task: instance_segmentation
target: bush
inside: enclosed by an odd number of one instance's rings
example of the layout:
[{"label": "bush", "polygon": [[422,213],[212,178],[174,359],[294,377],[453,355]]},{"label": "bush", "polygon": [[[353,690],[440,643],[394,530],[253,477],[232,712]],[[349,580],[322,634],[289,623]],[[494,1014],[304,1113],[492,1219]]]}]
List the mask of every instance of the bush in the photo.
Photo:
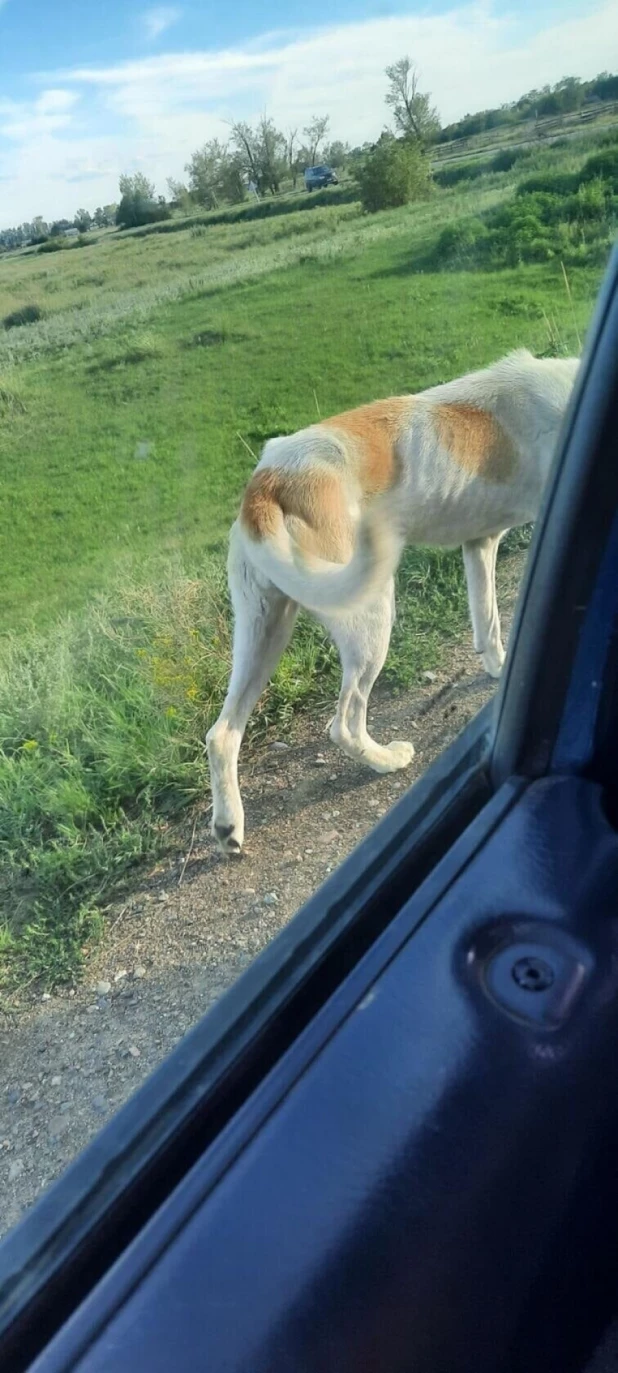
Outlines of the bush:
[{"label": "bush", "polygon": [[491,164],[489,160],[483,161],[476,160],[461,163],[454,166],[439,169],[434,172],[434,181],[442,187],[450,187],[460,183],[475,180],[491,170]]},{"label": "bush", "polygon": [[2,322],[5,329],[9,329],[37,322],[43,317],[43,310],[35,303],[25,305],[6,315]]},{"label": "bush", "polygon": [[614,194],[618,194],[618,146],[614,146],[602,152],[588,158],[583,167],[579,179],[581,184],[601,178],[608,186]]},{"label": "bush", "polygon": [[579,177],[571,173],[559,173],[547,171],[525,179],[517,186],[517,196],[524,196],[539,193],[544,193],[555,196],[563,197],[572,193],[576,190],[579,183]]},{"label": "bush", "polygon": [[138,192],[124,194],[116,212],[116,224],[123,228],[131,228],[171,219],[171,208],[161,199],[157,200],[147,199]]},{"label": "bush", "polygon": [[481,219],[475,218],[470,220],[461,220],[446,226],[440,235],[434,253],[435,265],[463,266],[472,261],[477,261],[482,254],[483,246],[488,238],[488,229]]},{"label": "bush", "polygon": [[491,170],[500,173],[508,172],[521,158],[527,156],[527,150],[523,148],[504,148],[497,153],[491,160]]},{"label": "bush", "polygon": [[361,203],[366,211],[372,213],[385,209],[398,207],[427,195],[431,185],[431,173],[428,158],[417,143],[406,140],[397,140],[393,138],[384,138],[375,147],[367,158],[359,176]]},{"label": "bush", "polygon": [[435,171],[434,178],[437,183],[442,186],[452,186],[462,182],[469,182],[491,173],[507,173],[520,159],[529,156],[527,149],[519,148],[506,148],[501,150],[492,157],[467,161]]},{"label": "bush", "polygon": [[611,191],[607,181],[599,176],[580,185],[576,194],[570,200],[568,206],[571,218],[580,221],[590,221],[601,220],[606,216],[611,198]]},{"label": "bush", "polygon": [[57,237],[53,237],[45,240],[38,249],[38,253],[50,253],[64,250],[64,243]]}]

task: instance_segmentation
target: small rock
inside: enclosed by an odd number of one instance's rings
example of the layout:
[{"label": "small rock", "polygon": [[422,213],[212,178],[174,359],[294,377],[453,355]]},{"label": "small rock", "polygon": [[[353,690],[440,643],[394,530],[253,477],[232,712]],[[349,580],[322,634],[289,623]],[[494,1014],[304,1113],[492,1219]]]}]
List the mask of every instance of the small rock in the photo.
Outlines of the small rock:
[{"label": "small rock", "polygon": [[118,983],[127,977],[127,970],[123,969],[117,972],[114,976],[114,982]]},{"label": "small rock", "polygon": [[329,844],[335,842],[339,837],[339,832],[335,829],[334,829],[319,836],[319,842],[322,844]]},{"label": "small rock", "polygon": [[137,965],[133,971],[133,975],[134,979],[141,980],[146,976],[146,968],[142,965]]},{"label": "small rock", "polygon": [[29,1081],[22,1084],[22,1090],[25,1092],[33,1091],[34,1085],[32,1082]]},{"label": "small rock", "polygon": [[163,891],[159,893],[157,900],[161,903],[165,903],[169,900],[169,896],[167,892]]},{"label": "small rock", "polygon": [[41,999],[43,1002],[47,1002],[51,1000],[51,995],[49,992],[45,992],[44,994],[43,992]]},{"label": "small rock", "polygon": [[10,1183],[15,1181],[24,1173],[24,1163],[22,1159],[17,1158],[12,1161],[9,1167],[8,1179]]},{"label": "small rock", "polygon": [[7,1098],[10,1104],[13,1105],[18,1103],[20,1098],[20,1094],[18,1088],[9,1088],[7,1092]]},{"label": "small rock", "polygon": [[131,1057],[135,1058],[139,1058],[141,1056],[141,1052],[139,1048],[135,1045],[130,1045],[128,1048],[128,1053]]},{"label": "small rock", "polygon": [[75,989],[71,987],[68,994],[70,998],[74,998],[76,994]]},{"label": "small rock", "polygon": [[426,671],[422,673],[423,679],[431,683],[435,683],[437,680],[437,674],[431,671]]},{"label": "small rock", "polygon": [[106,980],[102,980],[96,984],[96,988],[95,988],[97,995],[102,996],[108,995],[111,990],[111,983]]},{"label": "small rock", "polygon": [[337,780],[337,775],[338,774],[334,773],[330,775],[329,776],[329,781],[333,782]]},{"label": "small rock", "polygon": [[308,847],[306,848],[305,849],[305,855],[309,855],[313,854],[313,849],[312,847]]},{"label": "small rock", "polygon": [[326,760],[323,758],[318,756],[314,761],[314,765],[319,767],[323,767],[327,766]]},{"label": "small rock", "polygon": [[241,895],[246,897],[248,896],[252,896],[256,894],[256,889],[252,887],[248,887],[241,890]]},{"label": "small rock", "polygon": [[289,749],[289,745],[282,741],[275,741],[272,745],[273,750],[278,751],[286,751]]},{"label": "small rock", "polygon": [[271,907],[277,905],[279,898],[275,892],[269,892],[264,895],[263,900],[263,905]]},{"label": "small rock", "polygon": [[51,1086],[54,1087],[61,1085],[61,1077],[58,1075],[51,1077]]},{"label": "small rock", "polygon": [[49,1124],[49,1132],[52,1139],[57,1139],[67,1132],[70,1126],[69,1120],[66,1114],[53,1116]]},{"label": "small rock", "polygon": [[92,1103],[93,1110],[98,1114],[103,1115],[107,1113],[108,1109],[108,1104],[104,1096],[98,1095],[93,1098]]},{"label": "small rock", "polygon": [[63,1114],[68,1113],[71,1109],[71,1101],[65,1101],[61,1103],[59,1110]]}]

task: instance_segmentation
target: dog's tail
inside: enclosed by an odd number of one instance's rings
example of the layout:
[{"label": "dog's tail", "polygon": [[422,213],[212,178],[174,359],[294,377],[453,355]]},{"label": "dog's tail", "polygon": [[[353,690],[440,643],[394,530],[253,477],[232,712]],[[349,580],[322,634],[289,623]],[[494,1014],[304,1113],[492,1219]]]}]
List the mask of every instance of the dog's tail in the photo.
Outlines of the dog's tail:
[{"label": "dog's tail", "polygon": [[345,563],[331,562],[321,557],[309,556],[294,536],[295,526],[300,530],[308,528],[305,522],[286,514],[283,503],[274,492],[261,489],[259,501],[252,500],[251,483],[240,513],[240,523],[249,557],[253,565],[278,588],[300,605],[319,614],[339,611],[357,606],[377,595],[395,571],[405,542],[395,530],[391,511],[383,500],[378,500],[367,510],[357,527],[351,559]]}]

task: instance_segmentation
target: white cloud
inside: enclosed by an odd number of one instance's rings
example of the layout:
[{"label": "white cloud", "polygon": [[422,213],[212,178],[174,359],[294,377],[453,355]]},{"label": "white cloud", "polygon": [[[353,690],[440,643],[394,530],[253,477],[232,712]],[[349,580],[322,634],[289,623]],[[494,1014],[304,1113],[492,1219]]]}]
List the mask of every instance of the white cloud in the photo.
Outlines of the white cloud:
[{"label": "white cloud", "polygon": [[[33,102],[0,101],[0,137],[19,143],[27,149],[40,139],[45,138],[69,126],[71,122],[71,110],[80,98],[78,92],[59,89],[47,89]],[[3,167],[3,159],[0,153],[0,172]]]},{"label": "white cloud", "polygon": [[146,38],[150,41],[154,41],[178,21],[182,12],[174,7],[160,6],[144,12],[141,17],[143,28]]},{"label": "white cloud", "polygon": [[[404,53],[412,53],[445,123],[468,111],[509,101],[531,87],[555,82],[570,71],[587,78],[604,69],[618,69],[618,0],[598,0],[593,12],[590,0],[582,0],[580,13],[560,21],[538,9],[535,17],[503,13],[492,0],[455,4],[449,13],[407,15],[334,26],[308,32],[278,33],[225,50],[165,54],[100,68],[84,67],[45,78],[45,91],[30,106],[0,106],[0,176],[4,178],[2,204],[4,223],[42,213],[49,216],[70,213],[81,196],[88,205],[116,199],[118,173],[140,167],[164,190],[167,175],[180,176],[191,152],[210,136],[226,137],[231,117],[253,118],[265,110],[283,127],[302,127],[315,111],[330,113],[332,136],[356,143],[375,137],[386,122],[384,67]],[[3,152],[2,133],[20,146],[13,158]],[[82,95],[78,111],[69,103],[73,92]]]}]

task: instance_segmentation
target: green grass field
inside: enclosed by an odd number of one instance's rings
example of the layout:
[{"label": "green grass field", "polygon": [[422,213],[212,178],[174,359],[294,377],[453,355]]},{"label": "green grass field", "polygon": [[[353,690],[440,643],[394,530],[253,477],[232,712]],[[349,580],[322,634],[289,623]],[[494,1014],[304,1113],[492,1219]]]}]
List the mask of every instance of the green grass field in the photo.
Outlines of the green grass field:
[{"label": "green grass field", "polygon": [[[509,199],[522,168],[505,177],[489,173],[465,188],[440,189],[425,203],[367,218],[349,197],[325,196],[309,214],[301,197],[267,219],[204,217],[164,233],[101,235],[81,251],[12,254],[0,259],[0,318],[27,303],[42,307],[40,322],[0,332],[1,613],[4,632],[0,644],[0,884],[6,981],[40,976],[48,984],[74,976],[113,891],[135,860],[161,850],[173,814],[207,787],[201,738],[221,699],[228,665],[229,630],[222,564],[226,533],[257,450],[267,437],[378,396],[418,389],[488,362],[511,347],[576,352],[586,331],[602,272],[598,264],[571,270],[568,294],[559,258],[495,271],[428,270],[432,249],[446,224],[482,215]],[[392,683],[406,686],[443,656],[467,617],[460,562],[456,556],[416,549],[407,555],[400,577],[400,618],[386,672]],[[318,628],[306,620],[300,628],[255,719],[259,729],[336,686],[336,656]],[[533,164],[570,169],[591,150],[586,143],[539,156]]]}]

